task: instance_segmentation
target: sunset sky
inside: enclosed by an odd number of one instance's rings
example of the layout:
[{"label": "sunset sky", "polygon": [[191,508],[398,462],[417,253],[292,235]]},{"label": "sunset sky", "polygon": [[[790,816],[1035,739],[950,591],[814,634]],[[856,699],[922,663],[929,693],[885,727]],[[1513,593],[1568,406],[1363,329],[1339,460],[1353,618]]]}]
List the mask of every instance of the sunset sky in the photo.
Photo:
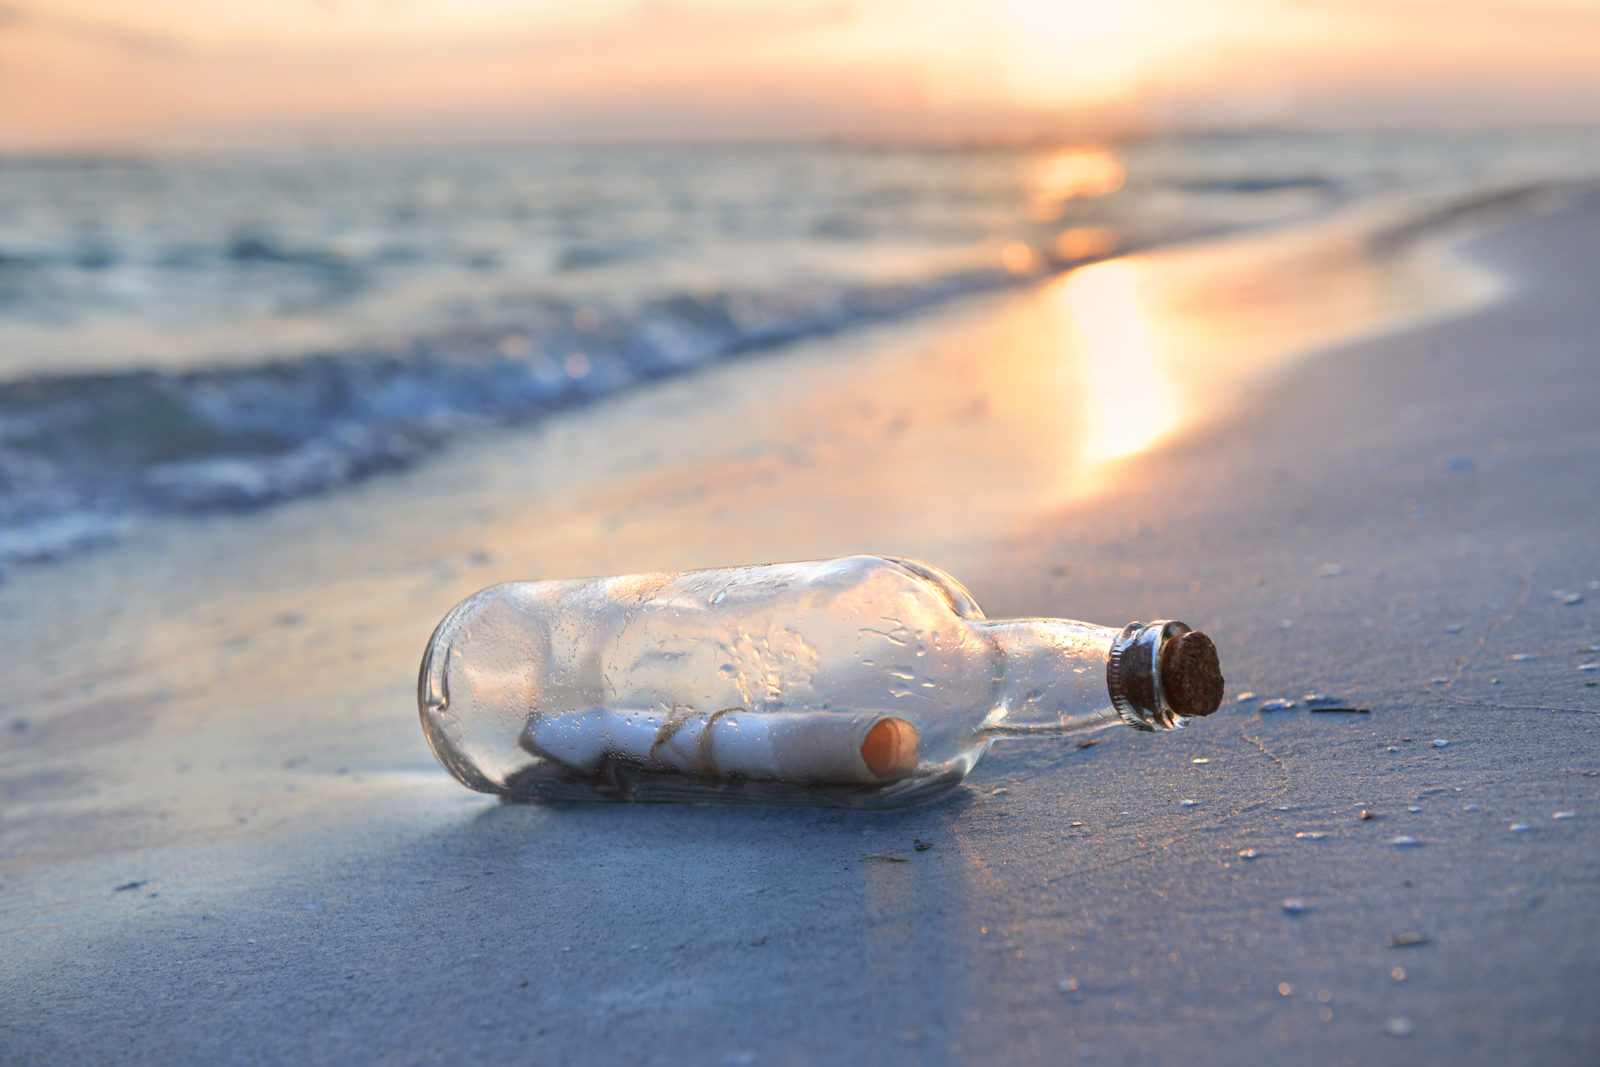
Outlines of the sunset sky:
[{"label": "sunset sky", "polygon": [[589,0],[582,4],[501,0],[0,0],[0,149],[485,140],[599,140],[837,136],[918,140],[1044,137],[1158,128],[1282,126],[1349,127],[1528,125],[1600,121],[1600,0],[638,0]]}]

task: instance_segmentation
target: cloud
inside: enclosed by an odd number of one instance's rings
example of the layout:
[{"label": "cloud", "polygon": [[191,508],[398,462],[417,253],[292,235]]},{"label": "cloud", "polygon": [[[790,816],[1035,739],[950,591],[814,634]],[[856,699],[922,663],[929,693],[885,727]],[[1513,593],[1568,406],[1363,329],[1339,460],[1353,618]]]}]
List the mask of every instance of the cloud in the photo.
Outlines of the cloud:
[{"label": "cloud", "polygon": [[0,5],[0,32],[20,28],[25,31],[41,31],[140,58],[165,61],[181,57],[187,50],[174,39],[127,29],[113,24],[35,11],[11,5]]}]

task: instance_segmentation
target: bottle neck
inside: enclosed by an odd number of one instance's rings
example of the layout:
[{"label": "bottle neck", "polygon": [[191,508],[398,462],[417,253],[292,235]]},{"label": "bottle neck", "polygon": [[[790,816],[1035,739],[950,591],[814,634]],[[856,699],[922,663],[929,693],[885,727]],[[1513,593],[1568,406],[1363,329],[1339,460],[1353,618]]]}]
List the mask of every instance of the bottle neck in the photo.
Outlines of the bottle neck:
[{"label": "bottle neck", "polygon": [[987,621],[976,624],[1001,652],[1004,664],[1002,699],[984,731],[993,737],[1044,735],[1058,736],[1102,728],[1120,721],[1107,684],[1107,671],[1113,649],[1125,631],[1067,620],[1033,619]]},{"label": "bottle neck", "polygon": [[1037,619],[985,621],[976,624],[1001,652],[1004,663],[1002,699],[983,731],[993,737],[1046,735],[1057,736],[1098,729],[1120,722],[1141,730],[1167,729],[1180,725],[1182,720],[1169,706],[1161,686],[1160,665],[1166,643],[1189,632],[1189,628],[1178,622],[1133,623],[1121,628],[1098,626],[1069,620]]}]

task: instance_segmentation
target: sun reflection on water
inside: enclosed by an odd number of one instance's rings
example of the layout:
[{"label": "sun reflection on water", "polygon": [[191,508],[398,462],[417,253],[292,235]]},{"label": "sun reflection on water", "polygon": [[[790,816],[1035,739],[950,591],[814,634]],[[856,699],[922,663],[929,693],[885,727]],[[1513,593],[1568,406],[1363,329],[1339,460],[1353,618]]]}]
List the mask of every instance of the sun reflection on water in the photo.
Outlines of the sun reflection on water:
[{"label": "sun reflection on water", "polygon": [[1084,226],[1067,229],[1061,232],[1052,243],[1052,250],[1059,259],[1065,261],[1078,261],[1108,256],[1117,249],[1119,241],[1116,230],[1106,226]]},{"label": "sun reflection on water", "polygon": [[1125,180],[1125,169],[1112,152],[1100,145],[1084,145],[1061,149],[1042,160],[1031,182],[1032,194],[1031,212],[1036,220],[1050,221],[1061,217],[1068,201],[1075,199],[1092,199],[1108,195],[1122,188]]}]

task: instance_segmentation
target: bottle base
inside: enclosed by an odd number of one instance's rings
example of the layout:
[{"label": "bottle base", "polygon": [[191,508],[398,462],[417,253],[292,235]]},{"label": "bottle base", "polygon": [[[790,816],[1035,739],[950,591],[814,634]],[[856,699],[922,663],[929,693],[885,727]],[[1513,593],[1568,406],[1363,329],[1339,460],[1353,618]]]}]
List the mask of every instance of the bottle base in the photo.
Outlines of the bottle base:
[{"label": "bottle base", "polygon": [[601,802],[665,803],[715,805],[773,805],[803,807],[829,807],[868,810],[892,809],[927,802],[953,789],[965,776],[955,771],[910,776],[878,785],[807,783],[744,778],[736,776],[701,782],[685,775],[650,771],[618,761],[607,761],[596,774],[584,777],[553,775],[546,769],[531,769],[508,780],[502,795],[507,801],[570,804]]}]

